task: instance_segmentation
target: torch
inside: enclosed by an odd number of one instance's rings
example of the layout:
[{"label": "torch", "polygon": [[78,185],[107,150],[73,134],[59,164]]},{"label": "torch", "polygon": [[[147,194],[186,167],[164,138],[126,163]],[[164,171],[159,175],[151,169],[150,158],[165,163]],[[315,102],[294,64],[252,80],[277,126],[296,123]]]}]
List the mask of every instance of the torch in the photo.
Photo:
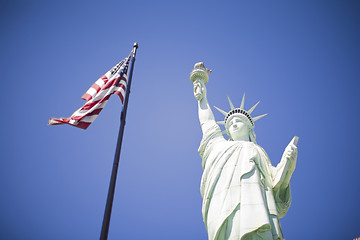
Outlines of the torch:
[{"label": "torch", "polygon": [[208,74],[212,73],[210,72],[213,72],[205,67],[203,62],[199,62],[194,65],[194,69],[192,71],[190,75],[190,79],[194,86],[194,92],[195,98],[199,101],[203,98],[205,86],[209,79]]}]

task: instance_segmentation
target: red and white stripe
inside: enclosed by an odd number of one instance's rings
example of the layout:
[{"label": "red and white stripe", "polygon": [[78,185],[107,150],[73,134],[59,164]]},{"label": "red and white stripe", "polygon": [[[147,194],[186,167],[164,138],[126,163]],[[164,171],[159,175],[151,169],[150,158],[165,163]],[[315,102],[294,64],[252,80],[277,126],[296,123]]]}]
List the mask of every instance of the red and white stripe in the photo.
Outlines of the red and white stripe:
[{"label": "red and white stripe", "polygon": [[[87,129],[91,123],[95,120],[101,111],[105,106],[108,100],[112,94],[117,94],[120,98],[123,104],[127,82],[127,75],[128,65],[130,61],[131,53],[128,58],[125,59],[117,65],[96,81],[82,97],[83,99],[88,101],[84,105],[76,111],[68,118],[51,118],[47,124],[52,125],[69,124],[83,129]],[[123,64],[116,72],[112,74],[113,69],[120,65],[119,64]]]}]

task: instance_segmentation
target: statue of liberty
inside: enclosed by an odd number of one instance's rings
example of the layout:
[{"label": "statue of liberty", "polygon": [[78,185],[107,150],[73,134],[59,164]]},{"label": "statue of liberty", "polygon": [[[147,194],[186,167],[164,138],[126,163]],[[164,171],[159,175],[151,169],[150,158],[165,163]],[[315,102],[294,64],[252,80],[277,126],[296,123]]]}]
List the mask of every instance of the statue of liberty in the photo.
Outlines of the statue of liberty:
[{"label": "statue of liberty", "polygon": [[[205,84],[208,80],[208,75],[211,71],[205,68],[203,63],[196,63],[190,77],[194,87],[194,95],[198,102],[198,113],[203,135],[198,152],[202,159],[203,175],[202,175],[200,191],[203,198],[202,209],[203,218],[207,231],[209,240],[255,240],[259,239],[276,240],[284,239],[280,224],[279,219],[285,215],[289,208],[291,200],[290,185],[290,178],[296,166],[298,137],[295,136],[286,148],[279,164],[273,167],[266,153],[256,142],[256,136],[254,130],[254,122],[265,116],[266,114],[254,118],[251,115],[258,103],[248,110],[244,108],[244,95],[239,109],[235,108],[229,97],[229,102],[231,110],[227,112],[215,107],[225,116],[224,121],[216,122],[207,100]],[[225,125],[225,131],[222,132],[218,124]],[[223,132],[229,136],[229,141],[223,137]]]}]

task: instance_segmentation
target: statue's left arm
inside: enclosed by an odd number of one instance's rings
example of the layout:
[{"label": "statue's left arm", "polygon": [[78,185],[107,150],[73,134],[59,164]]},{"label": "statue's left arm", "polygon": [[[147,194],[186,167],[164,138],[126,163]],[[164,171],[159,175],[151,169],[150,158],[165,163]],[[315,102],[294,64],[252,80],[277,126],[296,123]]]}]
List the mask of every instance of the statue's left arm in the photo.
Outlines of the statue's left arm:
[{"label": "statue's left arm", "polygon": [[296,145],[299,138],[295,136],[286,148],[284,152],[281,160],[279,164],[275,167],[271,167],[272,169],[271,173],[272,177],[272,183],[274,196],[278,212],[278,217],[284,217],[289,208],[291,201],[290,180],[293,173],[295,169],[297,157],[297,149]]},{"label": "statue's left arm", "polygon": [[297,147],[296,145],[299,137],[295,136],[285,149],[282,158],[280,162],[274,170],[273,168],[273,188],[275,189],[280,188],[284,188],[283,189],[288,187],[290,182],[290,179],[294,171],[296,166],[297,156]]}]

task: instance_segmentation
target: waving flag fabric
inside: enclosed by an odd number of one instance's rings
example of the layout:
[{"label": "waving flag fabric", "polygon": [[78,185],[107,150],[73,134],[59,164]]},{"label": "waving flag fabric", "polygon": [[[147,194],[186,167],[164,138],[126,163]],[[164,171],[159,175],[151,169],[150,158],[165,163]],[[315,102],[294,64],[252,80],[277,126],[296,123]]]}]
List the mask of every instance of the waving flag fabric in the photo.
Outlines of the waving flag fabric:
[{"label": "waving flag fabric", "polygon": [[120,98],[123,104],[127,82],[127,75],[131,57],[132,51],[128,57],[121,61],[95,82],[89,89],[82,97],[83,99],[88,101],[84,105],[76,111],[68,118],[51,118],[48,123],[50,125],[71,124],[70,125],[84,129],[87,129],[92,122],[94,121],[101,111],[105,106],[108,100],[112,94],[117,94]]}]

